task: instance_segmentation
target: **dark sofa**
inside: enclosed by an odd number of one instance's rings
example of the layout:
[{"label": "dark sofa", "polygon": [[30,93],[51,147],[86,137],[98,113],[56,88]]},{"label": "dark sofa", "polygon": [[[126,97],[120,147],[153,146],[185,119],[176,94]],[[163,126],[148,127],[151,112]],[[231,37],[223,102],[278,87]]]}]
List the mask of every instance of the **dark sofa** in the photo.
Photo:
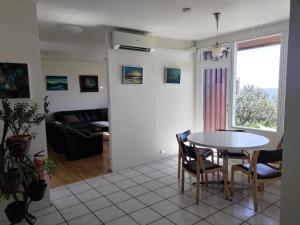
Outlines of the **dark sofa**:
[{"label": "dark sofa", "polygon": [[52,146],[56,152],[65,154],[66,159],[71,160],[87,157],[94,154],[102,154],[103,150],[103,140],[102,131],[108,131],[108,128],[100,128],[90,123],[92,122],[99,121],[108,121],[108,108],[102,108],[100,109],[79,110],[67,111],[62,111],[54,113],[54,121],[46,124],[47,134],[47,138],[48,144]]}]

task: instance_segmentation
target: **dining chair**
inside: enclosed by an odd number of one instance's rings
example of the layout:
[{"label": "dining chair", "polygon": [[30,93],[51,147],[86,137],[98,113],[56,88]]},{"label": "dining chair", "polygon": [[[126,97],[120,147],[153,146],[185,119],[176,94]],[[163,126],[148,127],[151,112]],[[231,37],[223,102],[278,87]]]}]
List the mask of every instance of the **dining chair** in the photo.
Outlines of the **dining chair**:
[{"label": "dining chair", "polygon": [[[282,152],[282,148],[276,150],[270,151],[263,150],[259,151],[255,151],[251,159],[251,163],[247,163],[243,164],[233,165],[231,171],[231,194],[233,197],[234,191],[233,193],[234,185],[234,175],[237,170],[251,177],[252,182],[253,186],[254,198],[254,208],[256,212],[258,209],[258,189],[262,183],[271,182],[281,179]],[[279,167],[276,167],[272,164],[279,163]]]},{"label": "dining chair", "polygon": [[[212,149],[199,147],[197,145],[197,150],[199,155],[205,159],[209,157],[211,157],[213,163],[214,161],[214,154]],[[178,156],[178,178],[180,178],[181,168],[182,153],[180,149],[180,145],[179,143]],[[187,138],[191,133],[190,129],[189,131],[188,129],[187,131],[180,133],[181,139],[184,143],[186,145],[187,140],[188,142]],[[189,145],[189,146],[193,146],[190,142]],[[196,159],[195,157],[194,160]]]},{"label": "dining chair", "polygon": [[[241,159],[244,164],[246,159],[250,164],[250,153],[249,153],[245,150],[241,150],[237,152],[234,152],[228,151],[228,158],[231,159]],[[221,150],[217,149],[217,164],[219,164],[220,158],[223,158],[223,152]],[[242,132],[246,132],[243,130],[237,129],[233,130],[223,129],[216,129],[216,131],[221,131]],[[218,174],[218,181],[219,179],[219,172]],[[250,183],[250,180],[249,181]]]},{"label": "dining chair", "polygon": [[[182,158],[181,159],[181,191],[183,194],[184,190],[184,177],[185,171],[196,178],[195,188],[196,186],[196,204],[198,205],[199,204],[200,194],[200,176],[204,174],[205,178],[205,183],[207,187],[208,185],[208,173],[212,173],[221,171],[222,173],[223,171],[223,167],[215,163],[204,158],[203,157],[199,152],[199,148],[197,148],[193,146],[186,145],[185,142],[186,132],[184,132],[176,135],[180,150]],[[230,193],[226,193],[226,190],[228,190],[227,183],[226,181],[224,190],[226,196]]]}]

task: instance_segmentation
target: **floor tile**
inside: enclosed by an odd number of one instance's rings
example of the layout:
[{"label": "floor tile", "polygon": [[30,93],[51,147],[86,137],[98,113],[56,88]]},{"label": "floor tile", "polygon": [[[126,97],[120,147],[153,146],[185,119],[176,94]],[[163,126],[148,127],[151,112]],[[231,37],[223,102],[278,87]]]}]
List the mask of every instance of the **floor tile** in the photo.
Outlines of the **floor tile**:
[{"label": "floor tile", "polygon": [[98,176],[98,178],[87,180],[86,182],[93,187],[96,188],[104,186],[111,184],[110,182],[105,179],[101,177],[99,178]]},{"label": "floor tile", "polygon": [[214,196],[204,199],[203,202],[211,206],[220,210],[232,204],[232,202],[228,200],[227,200],[223,197],[217,196],[219,195],[214,195]]},{"label": "floor tile", "polygon": [[147,176],[148,176],[154,179],[161,179],[159,178],[164,177],[167,175],[158,171],[154,171],[152,172],[147,174]]},{"label": "floor tile", "polygon": [[62,188],[54,190],[55,191],[50,191],[50,196],[52,201],[56,200],[57,199],[58,199],[72,195],[72,194],[67,188],[63,187]]},{"label": "floor tile", "polygon": [[126,192],[135,197],[138,196],[142,195],[151,191],[149,190],[143,186],[139,185],[132,187],[124,190],[126,191]]},{"label": "floor tile", "polygon": [[178,173],[178,170],[177,169],[172,167],[167,167],[169,168],[162,169],[161,172],[167,174],[167,175],[176,174]]},{"label": "floor tile", "polygon": [[153,179],[145,175],[141,175],[133,178],[130,178],[136,183],[140,184],[151,181]]},{"label": "floor tile", "polygon": [[39,217],[43,216],[44,215],[51,214],[49,213],[56,212],[57,210],[52,204],[52,206],[36,211],[31,212],[34,216]]},{"label": "floor tile", "polygon": [[222,210],[224,212],[230,215],[243,221],[247,220],[252,217],[256,214],[254,210],[247,208],[237,204],[234,204]]},{"label": "floor tile", "polygon": [[99,192],[103,195],[107,195],[115,192],[121,191],[121,189],[115,185],[113,184],[109,184],[111,185],[108,185],[96,188],[98,192]]},{"label": "floor tile", "polygon": [[58,199],[54,201],[53,202],[53,203],[57,209],[63,209],[69,207],[73,205],[79,204],[81,202],[74,196],[73,195],[63,198]]},{"label": "floor tile", "polygon": [[135,168],[136,170],[137,171],[144,174],[150,173],[155,171],[153,168],[145,166],[143,166]]},{"label": "floor tile", "polygon": [[181,208],[176,205],[173,203],[167,200],[166,200],[159,202],[150,206],[152,209],[164,216],[166,216],[175,212],[181,209]]},{"label": "floor tile", "polygon": [[185,207],[195,204],[195,198],[192,198],[191,196],[183,194],[179,194],[179,195],[173,197],[168,200],[179,206],[180,207]]},{"label": "floor tile", "polygon": [[265,192],[259,192],[258,197],[258,199],[268,202],[273,204],[274,203],[280,200],[280,196],[278,195],[277,195],[270,193],[263,191]]},{"label": "floor tile", "polygon": [[146,205],[145,205],[139,201],[135,199],[130,199],[128,200],[127,200],[117,204],[118,207],[126,213],[128,214],[134,212],[138,210],[146,207]]},{"label": "floor tile", "polygon": [[153,192],[148,192],[150,193],[147,193],[143,195],[137,197],[138,200],[142,202],[148,206],[163,200],[163,198]]},{"label": "floor tile", "polygon": [[164,218],[160,219],[154,222],[149,224],[150,225],[171,225],[175,224],[171,222],[170,221]]},{"label": "floor tile", "polygon": [[168,168],[169,166],[165,164],[161,163],[156,163],[156,164],[149,166],[152,168],[156,170],[162,170]]},{"label": "floor tile", "polygon": [[264,215],[271,217],[271,218],[279,221],[280,219],[280,208],[274,205],[264,210],[262,213]]},{"label": "floor tile", "polygon": [[167,185],[172,185],[170,184],[178,183],[178,179],[175,178],[170,176],[165,176],[167,177],[163,177],[159,179],[159,182],[163,183]]},{"label": "floor tile", "polygon": [[95,214],[102,222],[107,223],[107,222],[115,219],[125,215],[125,213],[121,210],[115,206],[113,205],[109,207],[107,207],[105,208],[94,212]]},{"label": "floor tile", "polygon": [[[244,198],[237,202],[237,204],[241,205],[250,209],[254,210],[254,200],[252,196],[251,196]],[[262,211],[263,210],[271,205],[270,203],[264,201],[258,200],[258,212]]]},{"label": "floor tile", "polygon": [[96,216],[91,213],[86,215],[85,215],[74,219],[69,221],[68,222],[69,225],[99,225],[103,224]]},{"label": "floor tile", "polygon": [[218,213],[214,214],[207,218],[205,220],[212,224],[217,225],[237,225],[242,223],[242,221],[238,219],[226,214],[222,212],[216,212]]},{"label": "floor tile", "polygon": [[211,225],[213,224],[206,222],[208,221],[203,220],[199,222],[198,222],[195,224],[193,225]]},{"label": "floor tile", "polygon": [[201,204],[197,205],[195,204],[190,206],[184,209],[190,212],[199,217],[203,218],[203,219],[217,212],[218,211],[217,209],[210,206],[201,202],[199,203]]},{"label": "floor tile", "polygon": [[197,217],[189,212],[185,210],[181,210],[179,211],[174,213],[166,217],[169,219],[169,220],[178,225],[190,225],[196,223],[196,222],[202,220],[198,217]]},{"label": "floor tile", "polygon": [[165,187],[154,191],[154,192],[164,198],[169,198],[179,194],[179,192],[172,188],[168,186]]},{"label": "floor tile", "polygon": [[60,211],[65,219],[68,220],[70,220],[74,218],[79,217],[83,215],[88,214],[89,212],[88,208],[86,207],[81,203],[80,204],[73,206],[70,207],[62,210]]},{"label": "floor tile", "polygon": [[[176,190],[180,192],[181,192],[181,186],[179,182],[178,184],[176,183],[169,186]],[[189,189],[195,189],[195,188],[192,184],[185,182],[184,185],[184,189],[185,191]]]},{"label": "floor tile", "polygon": [[248,221],[246,222],[252,225],[280,225],[279,221],[277,221],[267,216],[261,215],[263,214],[260,214],[256,215],[256,216],[252,218]]},{"label": "floor tile", "polygon": [[143,209],[142,209],[130,214],[130,216],[140,224],[144,225],[155,221],[160,218],[161,218],[161,215],[160,215],[153,210],[149,208],[145,208]]},{"label": "floor tile", "polygon": [[265,192],[268,192],[272,194],[279,195],[280,197],[281,193],[281,186],[273,184],[270,185],[265,187]]},{"label": "floor tile", "polygon": [[111,182],[112,183],[113,183],[124,180],[128,179],[128,178],[120,174],[115,174],[113,175],[105,176],[105,179]]},{"label": "floor tile", "polygon": [[138,225],[138,223],[133,220],[133,219],[126,215],[126,216],[121,217],[117,219],[111,221],[106,224],[108,225]]},{"label": "floor tile", "polygon": [[114,184],[120,188],[123,189],[129,188],[137,185],[138,184],[132,181],[127,179],[128,180],[124,180],[114,183]]},{"label": "floor tile", "polygon": [[116,204],[117,203],[127,200],[131,198],[132,198],[129,194],[123,191],[118,191],[120,192],[116,192],[112,194],[106,196],[109,200]]},{"label": "floor tile", "polygon": [[122,173],[122,175],[128,178],[131,178],[136,177],[141,175],[143,174],[134,170],[130,170],[124,173]]},{"label": "floor tile", "polygon": [[64,220],[62,216],[57,212],[53,212],[51,213],[37,218],[37,220],[36,224],[41,225],[47,225],[51,224],[52,225],[56,225],[64,222]]},{"label": "floor tile", "polygon": [[77,198],[78,198],[82,201],[84,202],[87,201],[100,197],[101,197],[101,194],[95,190],[93,189],[90,190],[76,194]]},{"label": "floor tile", "polygon": [[143,186],[152,191],[165,187],[166,185],[155,180],[142,184]]},{"label": "floor tile", "polygon": [[101,198],[98,198],[88,201],[84,203],[91,211],[95,211],[109,206],[113,204],[112,203],[104,197],[99,197]]},{"label": "floor tile", "polygon": [[69,185],[66,186],[71,192],[75,194],[78,193],[92,189],[92,187],[86,183],[84,182],[79,182],[77,183],[76,183]]}]

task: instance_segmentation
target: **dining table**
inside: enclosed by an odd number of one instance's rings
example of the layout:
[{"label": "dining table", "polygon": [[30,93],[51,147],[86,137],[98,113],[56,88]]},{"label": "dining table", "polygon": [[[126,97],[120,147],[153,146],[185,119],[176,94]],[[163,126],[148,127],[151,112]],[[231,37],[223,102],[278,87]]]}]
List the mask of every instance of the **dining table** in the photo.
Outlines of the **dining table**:
[{"label": "dining table", "polygon": [[187,138],[189,142],[193,145],[215,149],[222,151],[223,161],[223,167],[224,173],[223,177],[224,181],[225,196],[227,199],[231,199],[228,184],[228,170],[229,172],[228,163],[228,152],[239,152],[242,150],[253,151],[257,151],[261,150],[268,145],[270,141],[267,137],[260,135],[247,132],[222,131],[221,131],[206,131],[202,132],[198,132],[190,134]]}]

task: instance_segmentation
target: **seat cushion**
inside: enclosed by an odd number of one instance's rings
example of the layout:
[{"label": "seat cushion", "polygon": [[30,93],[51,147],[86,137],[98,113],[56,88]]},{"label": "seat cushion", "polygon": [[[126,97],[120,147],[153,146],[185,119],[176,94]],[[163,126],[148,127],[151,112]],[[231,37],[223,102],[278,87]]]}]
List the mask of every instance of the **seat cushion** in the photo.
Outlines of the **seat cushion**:
[{"label": "seat cushion", "polygon": [[[257,166],[257,178],[260,179],[269,179],[276,178],[281,176],[281,174],[280,170],[276,169],[275,168],[270,166],[266,164],[258,163]],[[249,171],[250,165],[251,164],[248,163],[244,164],[240,164],[236,166],[238,166],[245,170]]]},{"label": "seat cushion", "polygon": [[[190,172],[196,174],[197,174],[197,162],[198,161],[194,160],[189,162],[185,164],[184,163],[184,168]],[[221,166],[212,162],[207,160],[203,160],[203,163],[206,170],[212,170],[210,169],[220,168]],[[204,170],[200,170],[201,174],[203,171]]]},{"label": "seat cushion", "polygon": [[[245,153],[241,151],[239,152],[230,152],[229,150],[228,155],[228,157],[231,158],[248,158],[249,156]],[[223,154],[221,151],[219,154],[220,158],[221,156],[222,158]]]}]

